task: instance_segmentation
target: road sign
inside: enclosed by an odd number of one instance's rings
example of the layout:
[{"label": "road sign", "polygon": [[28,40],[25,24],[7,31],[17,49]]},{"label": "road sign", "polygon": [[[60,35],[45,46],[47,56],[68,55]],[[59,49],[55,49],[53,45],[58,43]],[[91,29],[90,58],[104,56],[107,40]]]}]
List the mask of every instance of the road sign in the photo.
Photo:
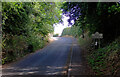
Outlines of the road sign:
[{"label": "road sign", "polygon": [[95,39],[103,38],[103,34],[99,34],[99,32],[94,33],[96,34],[92,34],[92,38],[97,38]]},{"label": "road sign", "polygon": [[[98,43],[99,45],[99,49],[100,47],[100,38],[101,40],[103,38],[103,34],[101,34],[98,32],[94,33],[96,34],[92,34],[92,38],[93,38],[96,46],[97,44]],[[97,41],[96,42],[95,40],[97,40],[99,41],[99,43]]]}]

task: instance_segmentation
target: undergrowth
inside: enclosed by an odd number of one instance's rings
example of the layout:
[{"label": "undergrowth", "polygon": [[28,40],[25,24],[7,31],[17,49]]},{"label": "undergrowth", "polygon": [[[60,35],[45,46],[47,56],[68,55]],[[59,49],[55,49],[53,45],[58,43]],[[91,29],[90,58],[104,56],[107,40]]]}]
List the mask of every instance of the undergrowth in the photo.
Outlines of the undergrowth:
[{"label": "undergrowth", "polygon": [[90,64],[92,68],[95,72],[96,75],[116,75],[117,73],[120,69],[120,37],[114,41],[110,44],[103,48],[100,48],[94,51],[91,51],[88,57],[89,64]]},{"label": "undergrowth", "polygon": [[44,47],[48,41],[47,42],[48,38],[49,37],[44,37],[44,39],[40,39],[43,38],[39,35],[35,35],[31,34],[33,35],[29,37],[21,36],[23,35],[17,36],[18,35],[13,36],[9,35],[6,35],[6,39],[3,39],[2,43],[3,42],[2,46],[3,44],[2,55],[2,64],[6,64],[12,62],[12,61],[16,61],[16,59],[20,58],[26,55],[27,54],[31,53],[39,49]]}]

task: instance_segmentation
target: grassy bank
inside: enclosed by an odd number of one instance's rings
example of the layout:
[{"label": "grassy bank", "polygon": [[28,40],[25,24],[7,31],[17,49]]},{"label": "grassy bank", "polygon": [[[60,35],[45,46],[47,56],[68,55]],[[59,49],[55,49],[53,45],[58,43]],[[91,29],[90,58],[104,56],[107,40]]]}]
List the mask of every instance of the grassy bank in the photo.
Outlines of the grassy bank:
[{"label": "grassy bank", "polygon": [[87,59],[88,63],[93,71],[95,75],[118,75],[118,74],[120,70],[120,37],[116,39],[116,40],[104,47],[103,48],[95,49],[90,46],[91,44],[91,39],[87,39],[90,37],[85,37],[84,39],[82,38],[78,38],[79,43],[81,47],[84,51],[85,52],[83,52],[86,59]]},{"label": "grassy bank", "polygon": [[3,39],[3,43],[2,56],[2,64],[6,64],[17,60],[17,59],[22,57],[30,53],[34,52],[39,49],[43,48],[48,42],[48,37],[44,37],[44,41],[41,36],[37,36],[37,35],[29,37],[26,37],[21,35],[19,36],[15,35],[15,36],[8,35],[7,34],[6,39]]},{"label": "grassy bank", "polygon": [[88,54],[88,58],[89,64],[90,64],[92,68],[95,72],[96,75],[116,75],[120,69],[120,38],[117,39],[108,45],[103,48],[100,48],[96,50],[90,52],[89,56]]}]

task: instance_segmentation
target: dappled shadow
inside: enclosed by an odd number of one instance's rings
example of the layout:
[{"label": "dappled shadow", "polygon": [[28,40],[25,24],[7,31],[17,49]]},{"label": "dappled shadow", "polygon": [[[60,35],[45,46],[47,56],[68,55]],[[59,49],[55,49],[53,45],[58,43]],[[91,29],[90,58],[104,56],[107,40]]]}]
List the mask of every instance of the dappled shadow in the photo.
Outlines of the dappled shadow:
[{"label": "dappled shadow", "polygon": [[[55,41],[44,48],[42,50],[30,55],[31,56],[28,56],[12,65],[9,67],[2,70],[3,71],[3,75],[62,75],[66,73],[67,69],[66,70],[66,65],[68,58],[69,52],[71,48],[72,44],[72,38],[69,38],[69,39],[65,37],[56,37],[56,41]],[[77,45],[75,44],[74,44],[75,46]]]},{"label": "dappled shadow", "polygon": [[7,68],[2,70],[2,74],[5,75],[62,75],[66,73],[67,72],[63,69],[66,67],[58,66],[43,66],[39,67],[31,67],[25,68],[11,67]]}]

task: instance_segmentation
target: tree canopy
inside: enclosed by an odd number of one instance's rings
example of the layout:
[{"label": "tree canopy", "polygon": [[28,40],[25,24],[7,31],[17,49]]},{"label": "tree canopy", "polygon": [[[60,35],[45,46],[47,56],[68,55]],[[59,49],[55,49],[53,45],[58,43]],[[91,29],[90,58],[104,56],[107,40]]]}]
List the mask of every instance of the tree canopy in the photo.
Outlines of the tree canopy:
[{"label": "tree canopy", "polygon": [[[48,40],[48,35],[54,31],[53,25],[54,23],[58,23],[61,19],[61,15],[62,11],[60,9],[62,3],[58,2],[59,3],[55,2],[3,2],[2,5],[2,38],[3,56],[3,64],[8,61],[14,60],[13,59],[18,56],[22,56],[24,53],[28,53],[30,47],[32,48],[31,51],[35,51],[37,49],[44,47],[44,46]],[[12,57],[11,54],[12,54],[14,58],[11,58]],[[10,60],[9,59],[10,57]]]},{"label": "tree canopy", "polygon": [[117,2],[66,2],[65,4],[64,2],[62,9],[65,9],[62,11],[70,17],[70,19],[68,20],[71,25],[71,20],[75,20],[75,26],[81,26],[81,30],[82,28],[84,33],[86,30],[89,31],[90,35],[93,33],[97,32],[96,31],[104,34],[104,38],[105,42],[107,42],[111,40],[111,41],[113,40],[120,35],[120,31],[119,33],[120,28],[119,24],[120,16],[120,4]]}]

